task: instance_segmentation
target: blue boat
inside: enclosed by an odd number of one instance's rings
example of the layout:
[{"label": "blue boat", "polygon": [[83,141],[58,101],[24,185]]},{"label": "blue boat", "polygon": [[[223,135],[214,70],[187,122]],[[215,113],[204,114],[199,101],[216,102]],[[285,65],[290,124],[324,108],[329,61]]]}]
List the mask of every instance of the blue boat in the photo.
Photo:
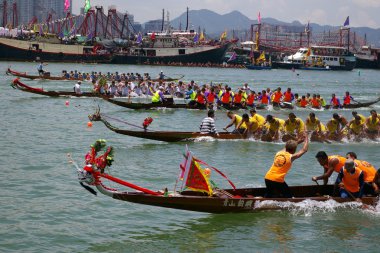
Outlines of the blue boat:
[{"label": "blue boat", "polygon": [[258,65],[248,64],[250,65],[246,65],[244,66],[248,69],[255,70],[270,70],[273,68],[270,66],[264,66]]}]

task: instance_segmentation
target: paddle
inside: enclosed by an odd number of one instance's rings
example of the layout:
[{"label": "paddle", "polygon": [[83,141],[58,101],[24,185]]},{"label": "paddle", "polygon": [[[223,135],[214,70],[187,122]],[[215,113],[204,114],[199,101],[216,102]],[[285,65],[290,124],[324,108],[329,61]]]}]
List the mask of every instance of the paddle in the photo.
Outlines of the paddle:
[{"label": "paddle", "polygon": [[362,204],[362,208],[364,209],[368,209],[371,207],[368,205],[361,202],[363,201],[359,198],[357,198],[349,191],[348,191],[344,185],[344,184],[339,185],[342,186],[343,189],[348,193],[350,198],[353,200]]}]

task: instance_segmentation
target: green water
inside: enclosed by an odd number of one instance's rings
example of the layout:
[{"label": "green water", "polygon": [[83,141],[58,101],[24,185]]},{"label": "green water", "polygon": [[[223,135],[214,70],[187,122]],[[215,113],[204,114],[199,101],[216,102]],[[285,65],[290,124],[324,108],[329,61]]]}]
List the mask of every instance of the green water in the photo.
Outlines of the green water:
[{"label": "green water", "polygon": [[[186,143],[168,143],[145,140],[119,135],[108,130],[100,122],[94,122],[93,128],[87,128],[87,115],[93,113],[98,105],[105,114],[139,126],[147,116],[154,118],[151,128],[157,130],[197,130],[205,112],[193,110],[170,110],[134,111],[121,108],[98,99],[82,98],[50,98],[21,92],[9,86],[12,77],[4,75],[6,68],[11,64],[13,69],[36,74],[36,64],[31,63],[1,62],[0,67],[1,97],[0,104],[1,184],[0,202],[0,252],[306,252],[378,252],[378,244],[380,224],[380,206],[375,211],[347,209],[332,202],[321,204],[307,202],[294,207],[290,211],[216,215],[168,209],[140,205],[114,200],[103,195],[94,196],[81,188],[77,181],[75,169],[67,161],[66,154],[71,153],[75,161],[81,164],[90,144],[99,138],[107,139],[108,143],[116,148],[115,161],[111,170],[113,175],[154,190],[166,188],[173,189]],[[298,93],[319,93],[327,99],[333,92],[342,97],[346,89],[358,100],[372,100],[380,95],[379,81],[380,71],[368,70],[345,72],[315,72],[301,71],[294,73],[288,70],[254,71],[239,69],[226,69],[108,65],[50,64],[46,68],[53,75],[65,70],[93,71],[148,72],[155,77],[162,69],[167,76],[184,74],[186,81],[194,80],[199,83],[222,82],[236,87],[246,82],[255,90],[271,87],[291,88]],[[197,157],[222,170],[239,187],[264,185],[264,176],[272,162],[274,154],[284,145],[249,141],[207,141],[187,143]],[[355,151],[360,158],[380,167],[380,142],[365,141],[361,143],[324,144],[312,143],[307,154],[296,161],[286,179],[289,185],[312,184],[311,177],[322,174],[322,169],[313,157],[320,150],[324,150],[329,154],[344,154],[349,151]],[[53,90],[72,90],[73,82],[24,81],[28,84]],[[225,112],[217,111],[216,116],[217,129],[221,130],[228,122]],[[333,111],[315,112],[324,123],[331,117]],[[310,111],[297,109],[296,115],[304,119]],[[285,118],[288,112],[274,111],[268,113]],[[341,113],[351,119],[351,111],[342,109]],[[228,186],[222,179],[216,178],[216,182],[222,186]],[[369,116],[369,109],[360,109],[359,113]],[[119,122],[111,122],[121,128],[130,127]],[[380,104],[373,107],[379,110]]]}]

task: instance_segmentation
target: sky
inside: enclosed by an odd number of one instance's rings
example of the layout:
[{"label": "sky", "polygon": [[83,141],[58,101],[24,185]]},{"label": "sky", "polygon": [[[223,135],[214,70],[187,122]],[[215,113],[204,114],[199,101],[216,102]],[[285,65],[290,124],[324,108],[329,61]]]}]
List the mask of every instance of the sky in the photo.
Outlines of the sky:
[{"label": "sky", "polygon": [[[90,0],[92,6],[101,5],[106,9],[111,5],[115,5],[117,10],[121,12],[127,11],[134,15],[135,22],[143,23],[150,20],[161,19],[162,13],[162,9],[169,11],[170,19],[174,19],[186,11],[186,6],[191,10],[208,9],[219,14],[225,14],[235,10],[239,11],[251,19],[256,19],[259,11],[262,18],[269,17],[286,22],[299,21],[305,24],[309,21],[312,23],[317,23],[321,25],[328,25],[339,26],[343,24],[348,15],[350,18],[350,27],[360,27],[364,26],[374,28],[380,28],[380,0],[106,0]],[[80,7],[83,7],[85,0],[73,0],[73,13],[78,15]]]}]

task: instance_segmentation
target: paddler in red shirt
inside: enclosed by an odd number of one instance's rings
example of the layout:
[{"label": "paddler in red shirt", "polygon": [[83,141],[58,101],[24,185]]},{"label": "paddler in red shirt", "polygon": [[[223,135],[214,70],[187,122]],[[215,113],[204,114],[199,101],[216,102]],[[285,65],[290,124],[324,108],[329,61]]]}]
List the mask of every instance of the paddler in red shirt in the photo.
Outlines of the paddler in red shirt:
[{"label": "paddler in red shirt", "polygon": [[273,96],[273,98],[272,103],[274,107],[279,107],[282,99],[283,97],[283,93],[282,95],[281,89],[279,86],[276,91],[277,92],[274,92],[272,96]]},{"label": "paddler in red shirt", "polygon": [[283,101],[289,103],[291,103],[292,102],[294,98],[294,94],[291,92],[291,88],[287,88],[287,89],[288,90],[283,93],[284,97]]},{"label": "paddler in red shirt", "polygon": [[330,105],[334,108],[340,108],[341,106],[340,101],[336,96],[335,94],[332,94],[332,97],[330,101]]},{"label": "paddler in red shirt", "polygon": [[351,95],[350,95],[348,91],[347,90],[343,99],[343,105],[349,105],[351,104],[351,100],[354,101],[355,101]]}]

